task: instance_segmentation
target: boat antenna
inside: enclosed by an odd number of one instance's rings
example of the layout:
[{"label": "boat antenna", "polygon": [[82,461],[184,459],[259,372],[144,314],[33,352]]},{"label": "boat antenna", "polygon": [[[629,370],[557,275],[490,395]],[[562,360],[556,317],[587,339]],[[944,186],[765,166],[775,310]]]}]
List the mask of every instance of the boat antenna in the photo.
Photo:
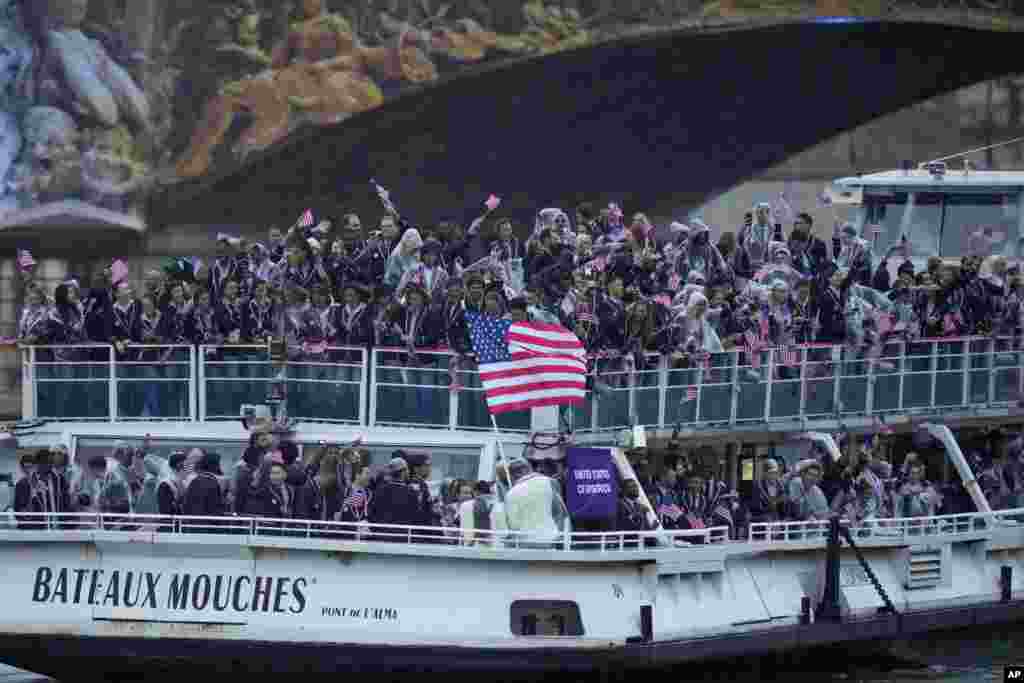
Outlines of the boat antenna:
[{"label": "boat antenna", "polygon": [[975,153],[989,150],[1005,146],[1019,142],[1024,141],[1024,136],[1020,136],[1013,139],[961,152],[927,162],[921,164],[921,168],[929,164],[941,162],[953,159]]}]

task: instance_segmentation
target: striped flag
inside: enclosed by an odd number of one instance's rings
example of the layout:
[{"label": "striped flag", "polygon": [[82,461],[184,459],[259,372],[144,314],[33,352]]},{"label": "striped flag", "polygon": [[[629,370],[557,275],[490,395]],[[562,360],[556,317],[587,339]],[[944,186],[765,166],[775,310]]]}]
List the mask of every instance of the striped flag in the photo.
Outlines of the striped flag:
[{"label": "striped flag", "polygon": [[534,407],[580,403],[584,400],[586,363],[584,346],[575,335],[560,325],[537,322],[515,322],[490,316],[473,311],[467,311],[465,315],[469,327],[472,346],[478,358],[481,381],[484,387],[489,410],[493,414],[530,409]]},{"label": "striped flag", "polygon": [[962,319],[959,313],[946,313],[943,319],[943,333],[947,335],[954,335],[958,333],[960,324],[962,323]]},{"label": "striped flag", "polygon": [[312,226],[314,221],[313,213],[310,209],[306,209],[304,213],[301,215],[297,224],[301,228],[307,228]]},{"label": "striped flag", "polygon": [[760,368],[761,363],[760,352],[762,345],[760,340],[753,332],[748,330],[744,334],[744,338],[746,342],[746,352],[749,357],[749,363],[752,368]]},{"label": "striped flag", "polygon": [[688,402],[697,400],[698,396],[698,388],[695,386],[688,386],[687,389],[684,401],[682,402]]},{"label": "striped flag", "polygon": [[663,504],[658,506],[657,511],[658,516],[673,521],[678,520],[684,513],[682,509],[676,504]]},{"label": "striped flag", "polygon": [[353,516],[360,520],[366,517],[370,496],[366,489],[354,487],[342,503],[342,508],[353,512]]},{"label": "striped flag", "polygon": [[795,366],[798,362],[798,350],[793,347],[785,347],[782,352],[782,364],[788,366]]}]

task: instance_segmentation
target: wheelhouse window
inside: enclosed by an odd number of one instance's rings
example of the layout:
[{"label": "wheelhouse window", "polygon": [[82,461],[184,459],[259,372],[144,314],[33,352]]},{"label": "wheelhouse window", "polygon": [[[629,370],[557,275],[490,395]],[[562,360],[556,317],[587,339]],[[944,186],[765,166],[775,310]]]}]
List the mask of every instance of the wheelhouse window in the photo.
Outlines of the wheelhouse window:
[{"label": "wheelhouse window", "polygon": [[951,256],[967,254],[974,244],[981,245],[985,254],[1001,254],[1013,257],[1014,237],[1017,231],[1018,212],[1016,194],[966,194],[946,196],[940,255]]},{"label": "wheelhouse window", "polygon": [[511,622],[511,633],[518,636],[583,636],[584,632],[578,603],[571,601],[521,600],[512,602],[510,610]]},{"label": "wheelhouse window", "polygon": [[915,259],[925,259],[939,253],[942,218],[942,195],[933,193],[917,193],[913,196],[906,192],[865,195],[866,223],[880,226],[881,230],[875,252],[882,252],[891,245],[898,243],[905,233],[911,248],[910,258]]},{"label": "wheelhouse window", "polygon": [[866,223],[880,226],[881,230],[874,252],[880,255],[906,235],[910,248],[910,258],[920,262],[934,255],[955,258],[965,255],[974,250],[986,255],[997,254],[1016,257],[1019,216],[1019,193],[933,193],[883,192],[866,195],[864,199]]}]

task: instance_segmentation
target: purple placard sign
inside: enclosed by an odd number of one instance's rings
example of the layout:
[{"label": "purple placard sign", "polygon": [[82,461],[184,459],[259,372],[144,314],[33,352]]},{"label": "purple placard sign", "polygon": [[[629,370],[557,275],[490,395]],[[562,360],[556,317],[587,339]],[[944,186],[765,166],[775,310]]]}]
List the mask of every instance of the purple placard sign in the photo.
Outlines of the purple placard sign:
[{"label": "purple placard sign", "polygon": [[617,470],[613,461],[610,449],[590,448],[574,448],[567,448],[567,507],[573,519],[595,520],[612,518],[616,516],[618,501],[618,481]]}]

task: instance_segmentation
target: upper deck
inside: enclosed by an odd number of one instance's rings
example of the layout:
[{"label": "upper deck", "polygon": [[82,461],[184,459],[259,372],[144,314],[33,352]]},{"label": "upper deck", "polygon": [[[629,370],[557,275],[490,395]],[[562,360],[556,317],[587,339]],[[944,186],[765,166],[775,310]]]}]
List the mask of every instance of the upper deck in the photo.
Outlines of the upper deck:
[{"label": "upper deck", "polygon": [[[952,426],[977,421],[1019,421],[1024,414],[1019,405],[1024,385],[1018,341],[1009,338],[967,337],[887,344],[878,359],[868,360],[863,350],[815,344],[748,354],[739,349],[713,354],[706,366],[671,368],[666,357],[649,356],[647,368],[633,372],[599,369],[584,403],[561,411],[557,427],[574,431],[578,440],[609,443],[633,425],[643,425],[657,437],[675,432],[683,438],[775,441],[794,431],[909,430],[913,422],[936,419]],[[244,406],[264,404],[278,368],[271,364],[264,347],[139,347],[138,360],[118,361],[109,345],[80,346],[73,361],[53,357],[54,347],[26,347],[22,350],[23,418],[62,422],[237,422]],[[493,428],[476,370],[456,365],[449,351],[418,351],[420,363],[409,366],[405,350],[333,349],[330,362],[290,362],[285,368],[288,416],[320,427],[401,428],[438,433],[442,440]],[[556,427],[549,412],[533,411],[498,416],[499,431],[512,435]]]}]

